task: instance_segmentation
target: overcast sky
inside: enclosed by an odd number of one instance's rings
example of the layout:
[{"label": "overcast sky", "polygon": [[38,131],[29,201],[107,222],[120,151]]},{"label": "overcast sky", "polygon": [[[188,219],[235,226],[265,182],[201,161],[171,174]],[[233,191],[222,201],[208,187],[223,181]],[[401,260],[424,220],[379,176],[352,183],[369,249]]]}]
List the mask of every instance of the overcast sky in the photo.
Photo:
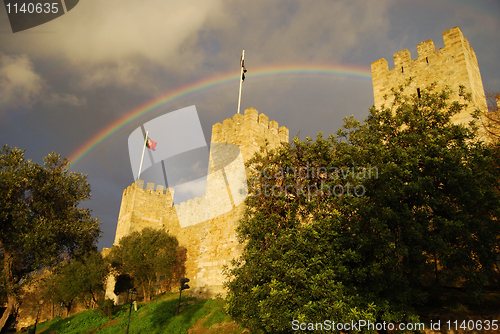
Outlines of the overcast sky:
[{"label": "overcast sky", "polygon": [[[449,1],[390,1],[326,1],[264,0],[242,1],[207,0],[174,1],[166,0],[133,1],[129,0],[83,0],[68,13],[50,22],[22,32],[12,33],[4,6],[0,7],[0,143],[26,149],[26,157],[38,162],[52,150],[69,158],[99,133],[129,113],[160,97],[198,87],[203,83],[216,83],[231,74],[236,78],[226,84],[212,85],[179,99],[172,99],[161,107],[122,127],[73,166],[71,170],[87,174],[92,190],[92,199],[84,203],[101,220],[104,234],[98,246],[107,248],[113,243],[122,193],[134,180],[128,154],[127,137],[140,125],[167,112],[196,105],[206,139],[210,141],[212,124],[233,116],[237,110],[239,61],[242,49],[246,51],[245,62],[248,73],[243,85],[242,110],[252,107],[289,128],[291,136],[314,137],[319,130],[328,135],[338,130],[344,117],[352,115],[361,120],[365,118],[373,101],[372,84],[368,77],[371,62],[385,58],[393,68],[392,54],[404,49],[410,50],[413,59],[417,57],[416,44],[431,38],[438,49],[443,47],[442,32],[458,25],[476,52],[485,90],[500,92],[500,0]],[[302,74],[277,74],[276,68],[304,69]],[[323,75],[311,73],[312,68],[324,69]]]}]

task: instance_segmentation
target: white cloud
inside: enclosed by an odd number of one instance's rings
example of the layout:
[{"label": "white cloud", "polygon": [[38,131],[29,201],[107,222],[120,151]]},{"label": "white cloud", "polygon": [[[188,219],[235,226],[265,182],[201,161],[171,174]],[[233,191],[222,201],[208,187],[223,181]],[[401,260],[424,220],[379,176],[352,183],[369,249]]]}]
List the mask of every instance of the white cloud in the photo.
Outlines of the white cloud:
[{"label": "white cloud", "polygon": [[125,86],[134,85],[141,75],[141,70],[139,65],[131,61],[122,61],[118,60],[115,62],[108,62],[103,64],[92,66],[83,74],[79,84],[81,88],[86,89],[103,87],[114,84],[121,86]]},{"label": "white cloud", "polygon": [[86,104],[85,98],[79,98],[73,94],[63,93],[55,93],[44,81],[41,76],[36,70],[30,58],[26,55],[6,55],[0,53],[0,107],[4,112],[20,108],[30,109],[37,102],[53,106],[59,104],[63,104],[75,106],[82,106]]},{"label": "white cloud", "polygon": [[12,56],[0,54],[0,104],[3,109],[21,107],[29,107],[38,99],[43,87],[43,83],[40,75],[35,72],[31,61],[26,55]]},{"label": "white cloud", "polygon": [[53,106],[56,105],[60,104],[64,104],[72,106],[79,107],[85,106],[87,102],[85,98],[80,98],[72,94],[57,94],[53,92],[51,93],[46,95],[42,95],[42,103]]},{"label": "white cloud", "polygon": [[49,23],[43,28],[57,31],[57,38],[50,34],[36,36],[38,45],[47,53],[61,53],[77,62],[93,64],[112,61],[118,62],[138,57],[168,65],[170,59],[179,59],[182,55],[183,46],[194,36],[212,13],[221,10],[221,0],[166,1],[162,0],[153,0],[146,3],[129,0],[113,1],[87,0],[81,2],[71,11],[60,18]]}]

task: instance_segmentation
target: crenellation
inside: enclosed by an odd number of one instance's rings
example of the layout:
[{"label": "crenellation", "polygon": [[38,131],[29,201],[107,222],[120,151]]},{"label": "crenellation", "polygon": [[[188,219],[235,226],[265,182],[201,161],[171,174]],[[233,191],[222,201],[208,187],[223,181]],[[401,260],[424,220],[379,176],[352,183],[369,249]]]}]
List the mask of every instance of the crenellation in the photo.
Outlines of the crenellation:
[{"label": "crenellation", "polygon": [[282,142],[288,142],[289,138],[289,129],[284,126],[282,126],[278,129],[279,137],[279,141]]},{"label": "crenellation", "polygon": [[224,138],[222,136],[222,125],[221,123],[217,123],[212,126],[212,133],[211,142],[223,142],[224,140]]},{"label": "crenellation", "polygon": [[242,113],[238,113],[234,115],[233,118],[234,123],[240,125],[242,122],[243,124],[244,119],[244,115],[240,114]]},{"label": "crenellation", "polygon": [[147,185],[146,190],[150,191],[155,189],[154,188],[155,184],[150,182],[148,182]]},{"label": "crenellation", "polygon": [[417,47],[418,57],[422,60],[423,60],[430,55],[436,51],[434,42],[430,39],[425,41],[418,44]]},{"label": "crenellation", "polygon": [[457,44],[463,44],[466,40],[461,31],[458,27],[455,27],[451,29],[444,32],[443,33],[443,37],[445,48],[453,48],[457,47]]},{"label": "crenellation", "polygon": [[259,124],[263,125],[266,128],[270,127],[269,126],[269,117],[262,113],[261,115],[260,113],[258,120]]},{"label": "crenellation", "polygon": [[249,109],[246,109],[244,114],[245,120],[246,122],[250,121],[254,123],[257,123],[258,121],[258,112],[256,109],[252,108],[247,108]]},{"label": "crenellation", "polygon": [[386,75],[386,74],[389,70],[388,63],[386,59],[383,58],[371,63],[371,67],[372,77],[374,79],[378,77],[380,75]]},{"label": "crenellation", "polygon": [[273,133],[276,132],[276,135],[278,130],[279,125],[277,121],[272,120],[272,121],[269,122],[269,129],[273,131]]},{"label": "crenellation", "polygon": [[404,67],[410,65],[411,61],[411,53],[406,49],[405,49],[398,52],[393,55],[395,67],[398,71],[401,70],[401,73],[404,73]]}]

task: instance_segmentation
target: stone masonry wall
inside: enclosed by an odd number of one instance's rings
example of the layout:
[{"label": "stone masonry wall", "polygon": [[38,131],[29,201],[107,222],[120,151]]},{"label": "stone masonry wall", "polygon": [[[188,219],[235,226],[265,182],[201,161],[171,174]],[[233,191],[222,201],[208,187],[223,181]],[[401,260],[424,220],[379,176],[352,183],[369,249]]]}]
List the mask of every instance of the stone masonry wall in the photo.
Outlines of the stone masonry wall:
[{"label": "stone masonry wall", "polygon": [[460,85],[464,85],[467,91],[472,92],[472,102],[467,110],[455,116],[453,121],[464,124],[471,120],[470,113],[476,109],[487,111],[487,106],[482,82],[476,55],[459,28],[454,28],[443,32],[444,48],[436,50],[432,40],[427,40],[417,45],[418,57],[412,61],[410,52],[406,49],[394,54],[394,68],[389,70],[387,61],[383,58],[371,63],[372,78],[374,95],[374,104],[379,109],[384,103],[386,107],[390,106],[390,101],[385,101],[384,96],[390,96],[390,88],[396,88],[411,78],[412,82],[407,93],[417,94],[417,88],[422,89],[434,82],[438,84],[437,89],[441,89],[448,85],[454,92],[453,100],[459,100],[458,91]]},{"label": "stone masonry wall", "polygon": [[[245,171],[243,163],[252,157],[268,139],[271,148],[275,148],[282,142],[289,142],[289,131],[285,126],[279,127],[277,121],[272,121],[264,114],[259,115],[257,110],[249,107],[244,114],[237,114],[213,126],[209,173],[207,180],[207,190],[204,196],[173,206],[173,190],[158,186],[154,191],[154,184],[148,183],[144,190],[144,181],[139,180],[124,190],[122,200],[114,245],[118,244],[119,240],[124,236],[147,227],[163,228],[178,238],[180,246],[187,249],[186,276],[190,281],[191,293],[196,295],[211,296],[219,293],[224,295],[222,267],[230,264],[231,260],[241,254],[243,246],[238,243],[235,230],[239,220],[244,214],[245,207],[243,201],[246,195],[243,191],[246,180]],[[112,293],[113,280],[109,279],[107,291],[108,298],[116,298]]]}]

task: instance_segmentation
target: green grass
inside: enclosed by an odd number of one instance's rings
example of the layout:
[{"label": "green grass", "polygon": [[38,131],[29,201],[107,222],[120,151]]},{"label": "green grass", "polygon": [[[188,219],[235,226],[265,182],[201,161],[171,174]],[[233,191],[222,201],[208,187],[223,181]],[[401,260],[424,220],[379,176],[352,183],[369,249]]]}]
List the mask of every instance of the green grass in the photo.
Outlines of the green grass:
[{"label": "green grass", "polygon": [[[138,304],[138,311],[132,311],[129,334],[149,333],[153,334],[160,333],[185,333],[196,325],[207,329],[214,325],[233,320],[222,312],[224,301],[220,300],[187,298],[183,296],[181,307],[181,313],[177,315],[178,300],[175,293],[162,296],[157,304],[153,301],[149,303]],[[37,333],[78,334],[94,333],[107,334],[122,334],[126,332],[129,310],[129,304],[116,307],[116,312],[110,321],[109,317],[104,317],[98,309],[85,311],[66,318],[56,318],[37,325]],[[240,328],[233,333],[240,333],[244,328]]]}]

